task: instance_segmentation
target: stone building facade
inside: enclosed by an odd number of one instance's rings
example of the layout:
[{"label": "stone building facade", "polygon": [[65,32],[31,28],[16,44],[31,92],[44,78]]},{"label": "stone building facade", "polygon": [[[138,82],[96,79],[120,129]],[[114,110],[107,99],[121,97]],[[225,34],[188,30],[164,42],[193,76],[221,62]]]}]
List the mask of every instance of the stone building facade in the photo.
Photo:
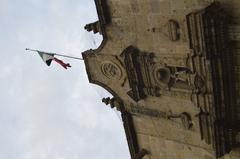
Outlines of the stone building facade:
[{"label": "stone building facade", "polygon": [[102,44],[95,50],[84,51],[83,56],[89,81],[103,87],[112,94],[113,98],[105,97],[102,101],[113,108],[115,107],[121,112],[130,152],[132,159],[213,159],[217,158],[228,159],[240,159],[240,142],[240,69],[240,0],[234,0],[106,0],[95,0],[99,21],[86,25],[86,30],[102,34],[103,38]]}]

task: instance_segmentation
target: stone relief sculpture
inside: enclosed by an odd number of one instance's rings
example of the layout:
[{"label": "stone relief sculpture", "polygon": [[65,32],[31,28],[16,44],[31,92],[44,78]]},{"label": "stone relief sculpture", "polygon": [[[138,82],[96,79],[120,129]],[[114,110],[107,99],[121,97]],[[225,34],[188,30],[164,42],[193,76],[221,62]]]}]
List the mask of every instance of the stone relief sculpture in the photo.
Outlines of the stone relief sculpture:
[{"label": "stone relief sculpture", "polygon": [[[203,90],[205,83],[203,79],[189,68],[186,66],[181,66],[172,65],[172,63],[167,63],[171,61],[171,57],[155,57],[153,53],[145,53],[140,51],[132,46],[127,47],[121,55],[124,59],[125,63],[125,68],[128,74],[129,83],[132,90],[129,95],[136,101],[146,98],[148,96],[154,96],[158,97],[166,91],[187,92],[191,95],[193,93],[197,93]],[[156,59],[158,58],[164,59],[164,61]],[[177,58],[175,56],[174,60]],[[187,61],[187,58],[184,60]]]}]

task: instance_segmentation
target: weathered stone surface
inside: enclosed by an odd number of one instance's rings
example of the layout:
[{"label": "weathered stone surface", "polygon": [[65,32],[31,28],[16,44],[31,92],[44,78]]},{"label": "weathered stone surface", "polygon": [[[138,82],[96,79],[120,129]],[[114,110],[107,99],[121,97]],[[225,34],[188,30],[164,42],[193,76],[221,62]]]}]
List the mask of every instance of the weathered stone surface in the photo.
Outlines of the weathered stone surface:
[{"label": "weathered stone surface", "polygon": [[[110,0],[95,0],[100,21],[87,27],[87,30],[100,31],[103,36],[104,40],[100,47],[96,50],[90,50],[83,53],[86,68],[90,82],[101,86],[113,94],[114,98],[104,101],[112,107],[116,107],[122,114],[130,151],[133,159],[141,155],[143,159],[238,159],[240,150],[236,148],[240,143],[238,135],[240,128],[240,101],[240,68],[240,27],[239,0]],[[147,149],[148,154],[140,153]]]}]

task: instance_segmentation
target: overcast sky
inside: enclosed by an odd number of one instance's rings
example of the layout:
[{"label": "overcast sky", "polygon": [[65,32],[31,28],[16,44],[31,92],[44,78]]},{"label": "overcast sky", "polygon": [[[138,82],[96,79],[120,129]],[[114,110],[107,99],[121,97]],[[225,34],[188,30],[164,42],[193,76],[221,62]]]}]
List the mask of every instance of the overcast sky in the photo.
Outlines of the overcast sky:
[{"label": "overcast sky", "polygon": [[101,43],[101,36],[86,32],[84,29],[85,24],[96,21],[97,18],[94,0],[0,0],[0,51],[1,55],[0,70],[0,159],[130,159],[125,135],[122,123],[116,112],[101,103],[101,98],[109,96],[107,92],[100,88],[89,83],[86,74],[83,62],[64,58],[59,58],[72,64],[72,69],[66,70],[54,62],[50,67],[46,66],[37,54],[25,51],[26,47],[77,56],[80,57],[82,52],[91,48],[95,48]]}]

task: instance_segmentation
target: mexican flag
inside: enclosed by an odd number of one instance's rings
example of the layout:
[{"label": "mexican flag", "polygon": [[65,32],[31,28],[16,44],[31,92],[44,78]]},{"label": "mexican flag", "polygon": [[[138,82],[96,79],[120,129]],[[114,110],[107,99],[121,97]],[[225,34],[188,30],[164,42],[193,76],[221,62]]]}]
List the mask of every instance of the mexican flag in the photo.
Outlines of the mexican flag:
[{"label": "mexican flag", "polygon": [[65,63],[61,60],[53,56],[55,55],[51,53],[41,52],[42,51],[37,51],[40,56],[42,59],[47,65],[48,66],[50,66],[52,61],[55,61],[56,62],[66,69],[69,67],[70,67],[72,66],[68,63]]}]

